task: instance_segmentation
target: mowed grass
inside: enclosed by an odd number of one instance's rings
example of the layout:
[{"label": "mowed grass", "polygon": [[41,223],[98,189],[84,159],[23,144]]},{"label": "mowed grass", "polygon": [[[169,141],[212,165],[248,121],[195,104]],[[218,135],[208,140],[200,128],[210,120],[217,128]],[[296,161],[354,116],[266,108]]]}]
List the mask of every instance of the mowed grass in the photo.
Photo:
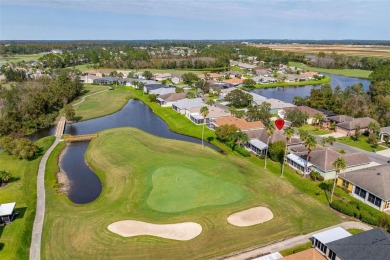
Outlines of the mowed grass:
[{"label": "mowed grass", "polygon": [[[120,87],[118,87],[113,90],[111,90],[96,94],[85,98],[85,101],[78,105],[74,106],[76,117],[79,117],[83,121],[91,119],[100,117],[114,113],[121,109],[128,101],[132,96],[128,91]],[[85,87],[88,92],[83,96],[92,94],[103,90],[108,89],[108,86],[92,85],[86,85]],[[74,101],[73,104],[77,103],[83,98],[81,97]]]},{"label": "mowed grass", "polygon": [[0,170],[6,171],[12,174],[14,178],[7,186],[0,188],[0,203],[16,202],[16,209],[20,214],[17,219],[10,224],[0,228],[0,259],[28,259],[29,249],[31,241],[33,221],[34,221],[36,208],[36,182],[39,163],[44,153],[51,145],[54,141],[54,137],[47,137],[35,142],[41,149],[41,155],[33,160],[20,160],[3,152],[0,152]]},{"label": "mowed grass", "polygon": [[[193,170],[191,165],[183,165],[180,161],[173,164],[175,165],[161,167],[155,170],[152,174],[152,184],[153,188],[147,200],[148,205],[154,210],[162,212],[180,212],[204,206],[224,205],[235,202],[245,197],[245,191],[236,185],[219,179],[210,177],[200,172]],[[202,171],[206,172],[211,165],[206,165],[208,166]],[[202,196],[199,196],[199,191],[202,191]]]},{"label": "mowed grass", "polygon": [[349,77],[361,78],[368,79],[370,74],[373,72],[369,70],[353,69],[329,69],[313,67],[297,62],[289,62],[289,66],[292,66],[312,71],[320,72],[344,76]]},{"label": "mowed grass", "polygon": [[308,131],[310,134],[319,135],[323,135],[330,134],[333,132],[322,129],[319,127],[307,124],[304,125],[298,128],[300,129]]},{"label": "mowed grass", "polygon": [[[356,141],[351,137],[346,137],[338,138],[337,141],[338,142],[364,150],[371,152],[374,150],[368,142],[368,138],[366,136],[362,136],[360,137],[359,137],[358,141]],[[374,149],[377,151],[385,150],[387,148],[380,146],[378,146]]]},{"label": "mowed grass", "polygon": [[40,53],[38,54],[24,54],[16,55],[8,57],[0,56],[0,64],[12,63],[16,63],[24,61],[26,62],[31,61],[39,61],[37,60],[45,54]]},{"label": "mowed grass", "polygon": [[[279,239],[290,237],[320,229],[340,222],[341,218],[324,204],[298,191],[289,183],[244,158],[232,155],[227,156],[200,145],[179,141],[160,138],[132,128],[117,128],[102,132],[91,143],[86,154],[86,160],[103,182],[103,190],[101,196],[94,202],[83,205],[72,204],[64,195],[58,194],[54,188],[57,158],[51,157],[49,161],[50,167],[46,174],[47,204],[42,250],[43,259],[85,259],[98,258],[105,259],[118,258],[149,259],[197,259],[212,258],[245,248]],[[139,220],[154,223],[174,223],[192,221],[202,224],[203,232],[191,241],[178,241],[148,236],[124,238],[108,231],[107,227],[110,223],[128,219]],[[266,206],[274,213],[274,219],[262,224],[243,228],[233,226],[227,223],[226,219],[230,214],[256,206]],[[151,208],[148,201],[156,190],[161,194],[163,188],[170,192],[177,192],[177,205],[174,212],[165,212]],[[237,194],[231,199],[209,203],[213,196],[221,198],[219,191],[228,192],[232,188]],[[181,197],[193,197],[197,203],[193,203],[189,209],[182,208]],[[175,198],[169,196],[161,201],[161,207],[172,206]],[[199,185],[197,189],[187,189],[192,181]],[[162,180],[164,174],[170,174],[169,166],[173,174]],[[175,181],[184,182],[183,186],[173,183]],[[177,166],[187,168],[182,172]],[[59,148],[53,155],[59,156]],[[194,171],[188,176],[188,169]]]}]

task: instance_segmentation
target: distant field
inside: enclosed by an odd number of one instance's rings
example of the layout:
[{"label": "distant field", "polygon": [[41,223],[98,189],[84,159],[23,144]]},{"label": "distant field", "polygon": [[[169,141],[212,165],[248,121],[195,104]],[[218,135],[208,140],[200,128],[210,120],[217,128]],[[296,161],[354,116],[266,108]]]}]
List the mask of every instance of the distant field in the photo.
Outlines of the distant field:
[{"label": "distant field", "polygon": [[13,62],[13,63],[22,62],[20,61],[25,61],[25,62],[37,60],[45,54],[32,54],[30,55],[15,55],[11,57],[8,57],[0,56],[0,65]]},{"label": "distant field", "polygon": [[341,54],[349,55],[354,56],[364,56],[381,57],[385,57],[390,58],[390,46],[382,46],[360,45],[323,45],[301,44],[263,44],[254,46],[261,47],[268,47],[272,49],[286,51],[302,53],[309,54],[315,54],[321,52],[329,53],[334,52]]},{"label": "distant field", "polygon": [[370,74],[373,72],[368,70],[352,69],[328,69],[313,67],[297,62],[289,62],[289,65],[292,66],[309,70],[319,72],[334,74],[349,77],[363,78],[368,79]]}]

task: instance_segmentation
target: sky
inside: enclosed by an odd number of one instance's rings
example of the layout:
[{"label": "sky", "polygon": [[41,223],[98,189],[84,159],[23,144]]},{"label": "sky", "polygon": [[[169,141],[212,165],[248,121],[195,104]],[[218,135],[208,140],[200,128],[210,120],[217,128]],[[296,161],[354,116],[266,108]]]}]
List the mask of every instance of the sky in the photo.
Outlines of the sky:
[{"label": "sky", "polygon": [[291,39],[314,40],[342,40],[346,39],[367,40],[390,40],[390,0],[207,0],[55,0],[0,0],[0,40],[138,40],[171,39],[196,40],[209,39],[221,40],[226,39]]}]

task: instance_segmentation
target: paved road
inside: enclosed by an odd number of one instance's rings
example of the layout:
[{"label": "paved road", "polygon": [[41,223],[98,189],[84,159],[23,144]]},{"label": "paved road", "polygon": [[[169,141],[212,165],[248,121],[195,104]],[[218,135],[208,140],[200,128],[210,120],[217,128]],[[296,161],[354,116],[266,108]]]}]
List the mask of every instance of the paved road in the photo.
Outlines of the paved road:
[{"label": "paved road", "polygon": [[311,237],[315,234],[335,227],[341,227],[345,229],[355,228],[365,230],[369,230],[373,228],[365,223],[359,222],[349,221],[351,222],[346,222],[320,230],[311,233],[306,235],[302,235],[288,239],[283,241],[270,244],[264,246],[260,246],[249,250],[244,252],[233,253],[227,256],[219,258],[220,259],[238,260],[251,259],[267,254],[275,252],[279,252],[286,249],[290,248],[309,242]]},{"label": "paved road", "polygon": [[53,150],[61,140],[58,136],[55,141],[52,145],[46,152],[42,158],[39,167],[37,179],[37,202],[35,219],[33,224],[32,239],[30,249],[30,260],[40,260],[41,253],[41,241],[43,226],[45,211],[45,194],[44,179],[46,164],[49,156]]}]

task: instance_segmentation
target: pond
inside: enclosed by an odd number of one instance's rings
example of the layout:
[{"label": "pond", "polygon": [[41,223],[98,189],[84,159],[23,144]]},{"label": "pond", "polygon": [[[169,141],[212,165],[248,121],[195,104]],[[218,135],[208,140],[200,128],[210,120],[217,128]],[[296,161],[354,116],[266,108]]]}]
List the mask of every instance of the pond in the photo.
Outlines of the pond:
[{"label": "pond", "polygon": [[[106,129],[118,127],[134,127],[154,135],[166,138],[185,141],[194,143],[201,144],[201,140],[191,137],[175,133],[169,130],[168,125],[151,110],[150,108],[140,101],[136,100],[130,100],[121,110],[113,114],[99,118],[77,123],[66,125],[65,134],[77,135],[92,134]],[[60,168],[67,176],[70,183],[70,188],[68,192],[68,196],[71,201],[77,204],[82,204],[91,202],[99,196],[102,190],[102,185],[99,178],[95,174],[88,166],[85,161],[84,155],[89,143],[87,142],[73,143],[68,145],[60,161]],[[220,149],[208,143],[204,144],[216,150]]]},{"label": "pond", "polygon": [[[320,85],[305,85],[307,86],[293,87],[282,87],[263,89],[256,89],[252,91],[255,93],[264,96],[268,98],[273,98],[292,103],[294,97],[299,96],[303,97],[310,96],[310,91],[313,89],[317,89],[321,87]],[[332,78],[329,84],[334,88],[339,85],[344,90],[347,86],[351,86],[358,83],[361,83],[366,91],[369,91],[370,81],[366,79],[354,78],[331,74],[321,73]]]}]

